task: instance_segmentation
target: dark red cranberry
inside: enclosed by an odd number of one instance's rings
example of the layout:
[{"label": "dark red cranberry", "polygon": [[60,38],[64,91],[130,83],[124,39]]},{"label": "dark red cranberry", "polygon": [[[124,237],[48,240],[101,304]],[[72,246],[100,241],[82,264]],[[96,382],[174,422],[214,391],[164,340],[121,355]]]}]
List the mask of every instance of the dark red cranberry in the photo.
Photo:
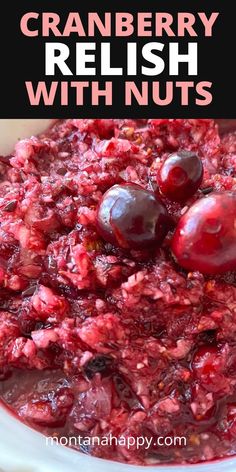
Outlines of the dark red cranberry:
[{"label": "dark red cranberry", "polygon": [[135,184],[124,184],[122,185],[115,185],[108,190],[104,195],[98,208],[97,217],[97,228],[100,235],[108,242],[126,249],[139,248],[147,247],[151,244],[161,245],[167,233],[170,226],[170,219],[164,205],[160,199],[152,193]]},{"label": "dark red cranberry", "polygon": [[193,271],[199,271],[205,274],[216,274],[236,270],[236,193],[230,192],[214,193],[196,202],[180,219],[174,234],[171,245],[172,252],[179,265],[188,270]]},{"label": "dark red cranberry", "polygon": [[161,191],[166,197],[173,201],[183,202],[194,195],[200,186],[203,178],[203,167],[201,159],[195,153],[188,151],[180,151],[170,155],[165,161],[159,171],[157,178],[158,184]]},{"label": "dark red cranberry", "polygon": [[97,356],[93,358],[86,363],[84,367],[84,371],[87,378],[90,379],[97,373],[100,373],[103,377],[107,376],[111,373],[113,365],[114,359],[111,357],[107,355],[97,355]]}]

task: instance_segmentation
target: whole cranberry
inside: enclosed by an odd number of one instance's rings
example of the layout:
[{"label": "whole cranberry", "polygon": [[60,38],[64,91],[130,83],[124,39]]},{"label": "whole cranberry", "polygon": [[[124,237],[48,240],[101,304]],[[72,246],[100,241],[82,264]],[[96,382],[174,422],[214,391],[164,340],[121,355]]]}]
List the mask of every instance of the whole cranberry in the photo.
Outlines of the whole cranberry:
[{"label": "whole cranberry", "polygon": [[164,239],[170,227],[170,220],[166,208],[160,199],[153,193],[144,189],[138,185],[129,183],[131,184],[113,185],[104,195],[100,203],[98,208],[96,221],[99,234],[108,242],[126,249],[144,248],[154,243],[160,245]]},{"label": "whole cranberry", "polygon": [[230,192],[214,193],[199,200],[194,204],[190,208],[180,219],[176,228],[171,245],[172,252],[178,264],[184,268],[191,271],[199,271],[205,274],[218,274],[236,270],[236,193]]},{"label": "whole cranberry", "polygon": [[203,167],[201,159],[195,153],[188,151],[178,151],[178,152],[170,155],[165,161],[159,171],[157,177],[157,181],[160,189],[163,194],[172,201],[183,202],[194,195],[200,186],[203,178]]}]

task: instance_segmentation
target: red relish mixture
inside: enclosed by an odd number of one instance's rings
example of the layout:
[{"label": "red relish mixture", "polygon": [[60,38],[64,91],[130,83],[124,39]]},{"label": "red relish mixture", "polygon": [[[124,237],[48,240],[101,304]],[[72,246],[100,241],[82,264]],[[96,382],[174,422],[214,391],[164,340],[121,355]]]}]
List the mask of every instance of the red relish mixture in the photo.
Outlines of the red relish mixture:
[{"label": "red relish mixture", "polygon": [[[129,448],[122,444],[83,446],[80,450],[98,457],[137,464],[194,463],[236,454],[236,271],[236,196],[236,133],[230,131],[220,138],[217,123],[209,119],[91,120],[74,119],[59,121],[44,134],[18,142],[12,155],[0,158],[0,390],[2,400],[23,422],[50,436],[150,437],[169,436],[186,437],[187,446],[173,447]],[[188,178],[179,182],[185,168]]]}]

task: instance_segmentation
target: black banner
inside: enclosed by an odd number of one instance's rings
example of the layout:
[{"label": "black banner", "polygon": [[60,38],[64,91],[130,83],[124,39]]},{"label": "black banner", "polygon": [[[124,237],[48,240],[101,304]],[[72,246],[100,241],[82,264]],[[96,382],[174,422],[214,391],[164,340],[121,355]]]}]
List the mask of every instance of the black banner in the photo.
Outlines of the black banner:
[{"label": "black banner", "polygon": [[118,117],[160,117],[193,117],[236,118],[235,67],[235,41],[233,3],[228,1],[171,1],[167,0],[139,2],[109,1],[63,2],[23,0],[13,5],[8,2],[1,13],[1,57],[0,118]]}]

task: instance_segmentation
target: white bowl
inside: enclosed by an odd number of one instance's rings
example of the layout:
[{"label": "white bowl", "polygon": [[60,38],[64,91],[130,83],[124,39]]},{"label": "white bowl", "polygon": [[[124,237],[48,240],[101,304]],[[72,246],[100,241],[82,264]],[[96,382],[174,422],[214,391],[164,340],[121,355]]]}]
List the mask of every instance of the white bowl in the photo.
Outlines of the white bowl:
[{"label": "white bowl", "polygon": [[15,143],[19,140],[41,132],[50,125],[51,120],[41,119],[34,119],[36,120],[28,119],[0,119],[0,154],[4,155],[9,153],[13,150]]},{"label": "white bowl", "polygon": [[[64,447],[59,445],[47,446],[45,437],[24,425],[10,414],[3,406],[0,406],[0,472],[77,472],[80,470],[84,472],[92,472],[94,469],[97,472],[130,472],[135,471],[146,472],[150,471],[171,472],[236,472],[236,457],[210,463],[206,463],[201,465],[165,466],[144,467],[127,465],[95,458],[83,454]],[[26,137],[42,131],[49,125],[51,120],[0,120],[0,154],[9,153],[12,149],[17,139]]]}]

